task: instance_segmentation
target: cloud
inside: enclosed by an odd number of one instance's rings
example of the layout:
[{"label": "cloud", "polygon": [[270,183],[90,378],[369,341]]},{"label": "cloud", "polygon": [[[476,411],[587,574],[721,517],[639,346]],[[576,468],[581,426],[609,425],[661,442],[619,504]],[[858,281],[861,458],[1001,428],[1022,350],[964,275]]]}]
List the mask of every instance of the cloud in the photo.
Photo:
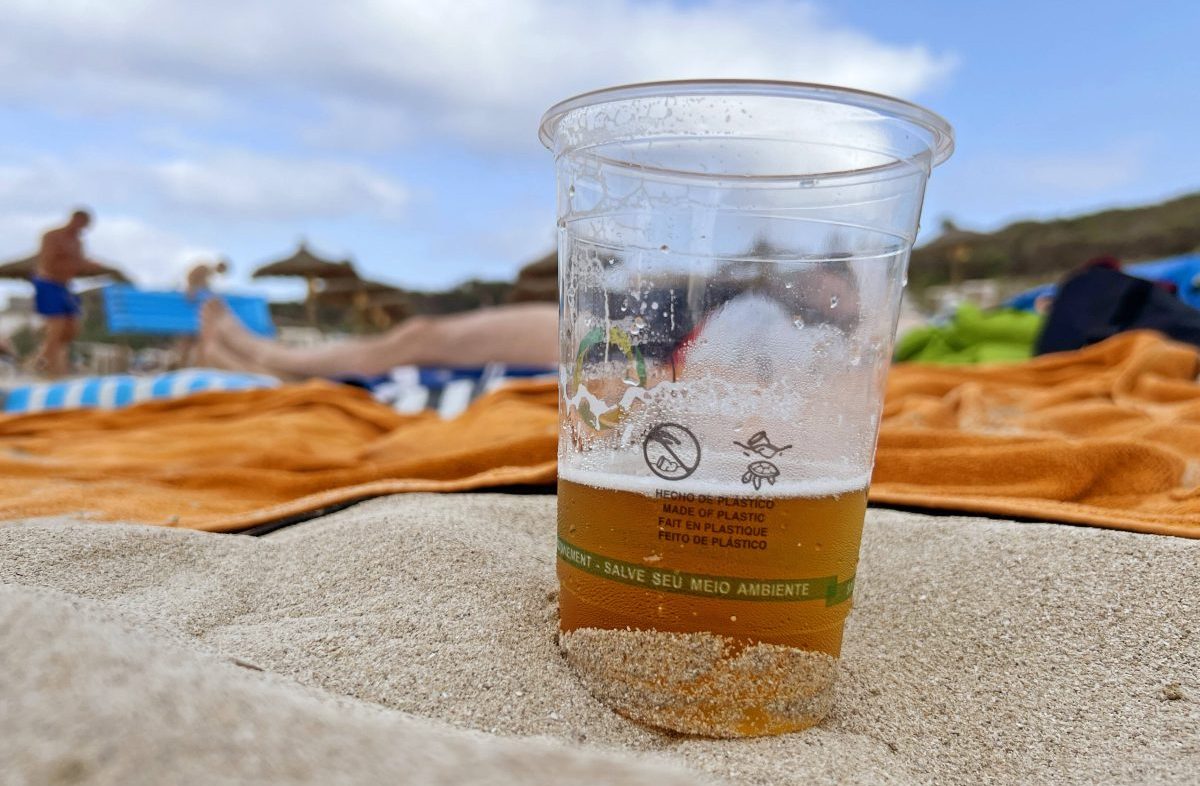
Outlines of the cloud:
[{"label": "cloud", "polygon": [[[529,0],[430,2],[426,0],[284,0],[181,2],[177,0],[7,0],[0,4],[0,100],[21,123],[26,136],[0,140],[0,214],[45,216],[50,224],[79,200],[97,209],[101,228],[112,215],[139,221],[111,239],[114,260],[137,259],[171,269],[179,255],[214,243],[236,255],[253,256],[301,232],[391,261],[399,248],[434,251],[446,264],[422,266],[420,274],[451,279],[491,269],[490,259],[512,265],[552,246],[552,193],[547,157],[536,198],[518,180],[532,176],[524,154],[537,154],[536,122],[548,105],[575,93],[610,84],[687,77],[756,77],[828,82],[916,97],[954,69],[954,57],[917,44],[892,42],[851,28],[815,4],[788,0],[721,0],[684,4],[666,0]],[[412,232],[404,239],[375,230],[401,217]],[[484,178],[471,168],[498,165]]]},{"label": "cloud", "polygon": [[241,152],[217,154],[205,160],[183,158],[155,164],[134,173],[149,180],[149,185],[173,205],[203,214],[224,218],[282,219],[329,218],[353,215],[398,216],[408,199],[407,190],[398,183],[359,164],[334,161],[308,160],[288,160]]},{"label": "cloud", "polygon": [[218,256],[216,249],[192,243],[173,233],[149,225],[134,217],[106,215],[86,237],[88,255],[120,267],[140,284],[153,287],[179,288],[190,266],[201,260],[212,260]]},{"label": "cloud", "polygon": [[[1132,192],[1145,177],[1153,148],[1148,139],[1126,138],[1109,145],[1090,149],[1066,148],[1034,153],[980,154],[952,163],[934,174],[927,195],[925,216],[980,216],[971,228],[992,229],[1020,218],[1045,218],[1086,212],[1129,202]],[[934,222],[928,222],[923,238],[934,232]],[[1154,191],[1143,198],[1159,198]]]},{"label": "cloud", "polygon": [[37,209],[64,211],[83,197],[89,204],[122,207],[138,204],[186,210],[189,214],[229,221],[301,221],[306,219],[362,216],[386,219],[398,217],[409,199],[407,189],[398,182],[358,163],[320,159],[292,159],[248,152],[224,150],[193,153],[150,162],[44,156],[22,163],[0,162],[0,210],[23,212]]},{"label": "cloud", "polygon": [[460,0],[454,3],[430,3],[425,0],[266,0],[254,3],[220,0],[201,4],[146,0],[110,0],[106,2],[9,0],[0,11],[0,96],[44,104],[48,109],[96,114],[129,108],[210,118],[243,110],[267,114],[273,102],[306,102],[317,107],[316,118],[296,130],[300,137],[371,146],[412,133],[446,135],[487,147],[533,146],[535,120],[548,105],[571,94],[609,84],[674,78],[751,77],[826,82],[913,96],[950,72],[954,59],[917,45],[892,45],[841,25],[810,4],[773,0],[721,0],[684,7],[666,1],[598,0],[588,3],[563,3],[552,0]]}]

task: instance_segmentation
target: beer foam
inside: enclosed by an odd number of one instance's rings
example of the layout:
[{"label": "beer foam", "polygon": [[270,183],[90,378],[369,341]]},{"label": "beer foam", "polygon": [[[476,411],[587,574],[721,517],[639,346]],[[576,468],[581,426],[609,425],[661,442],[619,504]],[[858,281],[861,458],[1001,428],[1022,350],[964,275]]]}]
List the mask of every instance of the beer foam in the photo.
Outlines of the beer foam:
[{"label": "beer foam", "polygon": [[807,478],[796,480],[777,480],[774,485],[767,484],[756,490],[750,485],[737,481],[726,482],[685,479],[673,482],[650,474],[640,475],[599,471],[559,465],[559,479],[595,488],[616,490],[652,496],[661,491],[709,496],[779,498],[816,498],[836,496],[860,491],[869,485],[870,473],[847,477],[830,476],[822,478]]}]

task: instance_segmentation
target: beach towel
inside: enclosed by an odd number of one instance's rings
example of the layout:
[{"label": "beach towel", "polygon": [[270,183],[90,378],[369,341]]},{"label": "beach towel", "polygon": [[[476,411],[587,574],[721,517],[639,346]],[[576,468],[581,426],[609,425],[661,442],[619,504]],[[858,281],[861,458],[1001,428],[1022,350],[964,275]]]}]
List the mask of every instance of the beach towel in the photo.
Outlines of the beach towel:
[{"label": "beach towel", "polygon": [[3,413],[26,413],[95,407],[109,409],[119,408],[150,400],[180,398],[197,392],[252,389],[278,386],[279,380],[270,376],[201,368],[196,368],[143,376],[127,375],[97,375],[61,381],[22,384],[0,391]]},{"label": "beach towel", "polygon": [[453,418],[462,413],[474,399],[514,380],[543,379],[556,380],[557,370],[551,368],[490,363],[483,366],[467,367],[403,366],[394,368],[389,374],[369,379],[343,379],[339,381],[368,388],[375,399],[392,406],[401,413],[411,413],[433,408],[442,418]]},{"label": "beach towel", "polygon": [[[175,401],[153,402],[118,411],[87,410],[0,418],[0,519],[69,513],[93,518],[225,531],[296,518],[372,496],[409,491],[449,491],[552,483],[556,474],[557,385],[532,381],[507,386],[479,398],[459,417],[448,421],[431,412],[404,415],[371,399],[365,391],[325,382],[238,393],[206,393]],[[898,363],[891,371],[870,498],[877,503],[1085,524],[1200,538],[1200,387],[1197,349],[1147,332],[1129,332],[1079,351],[1045,356],[1023,363],[961,367]]]},{"label": "beach towel", "polygon": [[971,304],[962,304],[947,324],[921,326],[908,331],[896,342],[895,361],[912,361],[949,364],[964,364],[1026,360],[1034,354],[1034,345],[1042,326],[1042,318],[1037,314],[1009,309],[984,311]]},{"label": "beach towel", "polygon": [[1200,538],[1200,386],[1196,381],[1200,366],[1196,348],[1147,331],[1131,331],[1078,351],[1045,355],[1024,363],[961,367],[898,363],[890,372],[870,498],[873,502],[1084,524]]},{"label": "beach towel", "polygon": [[[27,383],[0,390],[0,410],[8,414],[29,413],[97,407],[108,409],[121,408],[146,401],[179,398],[205,391],[240,390],[279,386],[280,380],[271,376],[202,368],[190,369],[140,376],[126,374],[90,376],[61,381]],[[477,367],[398,367],[389,374],[371,378],[344,378],[335,381],[369,390],[375,399],[391,406],[401,413],[415,413],[427,409],[435,410],[444,419],[460,415],[474,399],[514,380],[555,377],[554,369],[493,363]]]},{"label": "beach towel", "polygon": [[114,411],[89,409],[0,418],[0,520],[71,512],[95,520],[116,520],[226,532],[317,514],[364,498],[408,491],[446,491],[550,484],[554,482],[557,432],[557,386],[536,382],[515,382],[481,397],[459,417],[449,421],[430,410],[406,415],[372,399],[364,389],[317,380],[306,384],[231,393],[202,393],[178,400],[156,401]]}]

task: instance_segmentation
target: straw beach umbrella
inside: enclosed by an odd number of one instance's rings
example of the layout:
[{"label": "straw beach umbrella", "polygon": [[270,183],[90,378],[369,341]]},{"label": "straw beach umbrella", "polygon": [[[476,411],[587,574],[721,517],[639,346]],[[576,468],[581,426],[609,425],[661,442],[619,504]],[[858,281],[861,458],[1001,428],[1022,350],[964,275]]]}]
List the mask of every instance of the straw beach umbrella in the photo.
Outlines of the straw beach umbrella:
[{"label": "straw beach umbrella", "polygon": [[315,326],[316,320],[317,298],[325,286],[324,282],[331,280],[361,280],[350,260],[335,261],[315,255],[302,240],[294,253],[289,256],[267,264],[254,271],[252,278],[285,277],[305,279],[307,288],[306,307],[309,323]]},{"label": "straw beach umbrella", "polygon": [[387,283],[363,279],[342,279],[326,281],[320,296],[321,302],[325,304],[352,308],[360,320],[373,322],[376,327],[385,327],[409,312],[410,296],[405,290]]},{"label": "straw beach umbrella", "polygon": [[[0,264],[0,278],[28,280],[32,279],[37,268],[38,254],[35,254]],[[125,275],[118,269],[108,266],[103,266],[103,272],[96,274],[110,276],[125,281]]]}]

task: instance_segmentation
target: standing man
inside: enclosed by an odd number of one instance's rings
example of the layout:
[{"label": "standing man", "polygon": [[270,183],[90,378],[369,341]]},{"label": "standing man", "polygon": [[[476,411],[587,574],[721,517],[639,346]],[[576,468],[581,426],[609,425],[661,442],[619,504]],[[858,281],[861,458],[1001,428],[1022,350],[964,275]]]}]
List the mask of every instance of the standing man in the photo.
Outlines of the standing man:
[{"label": "standing man", "polygon": [[86,210],[75,210],[65,226],[49,230],[42,237],[33,283],[35,288],[35,309],[45,320],[45,332],[42,344],[34,360],[34,369],[50,376],[61,376],[68,373],[70,364],[70,345],[79,332],[80,302],[69,287],[75,277],[109,273],[108,269],[86,258],[83,253],[81,234],[91,224],[91,216]]}]

